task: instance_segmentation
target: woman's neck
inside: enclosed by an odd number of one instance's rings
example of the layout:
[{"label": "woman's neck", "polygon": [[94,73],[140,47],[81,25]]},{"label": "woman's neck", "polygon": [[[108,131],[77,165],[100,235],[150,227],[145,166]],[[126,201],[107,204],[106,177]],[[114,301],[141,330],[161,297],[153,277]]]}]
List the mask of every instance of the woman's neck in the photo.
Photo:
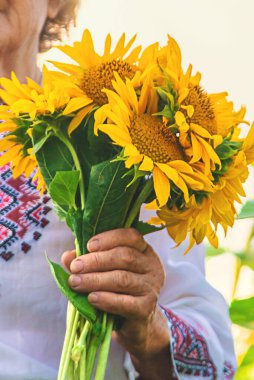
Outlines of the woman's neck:
[{"label": "woman's neck", "polygon": [[21,82],[25,82],[27,77],[29,77],[38,83],[40,82],[41,74],[36,62],[37,62],[37,57],[38,51],[37,47],[27,46],[23,46],[11,51],[5,52],[0,51],[0,77],[10,77],[12,71],[14,72]]}]

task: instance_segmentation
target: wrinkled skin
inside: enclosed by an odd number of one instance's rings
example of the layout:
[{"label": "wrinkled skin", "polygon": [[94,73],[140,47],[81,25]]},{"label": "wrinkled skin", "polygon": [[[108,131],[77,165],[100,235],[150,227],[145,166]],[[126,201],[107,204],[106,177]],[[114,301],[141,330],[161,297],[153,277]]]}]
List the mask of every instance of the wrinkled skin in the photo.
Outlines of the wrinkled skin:
[{"label": "wrinkled skin", "polygon": [[[114,333],[114,338],[129,352],[138,371],[142,374],[144,379],[169,379],[170,367],[169,342],[169,335],[166,322],[157,305],[158,298],[165,279],[164,269],[160,260],[150,245],[146,243],[141,234],[134,229],[117,229],[96,235],[88,243],[89,254],[76,258],[75,251],[68,251],[63,254],[62,261],[64,265],[71,273],[69,284],[72,289],[80,293],[89,293],[88,300],[97,308],[123,317],[123,323],[120,330]],[[164,371],[159,375],[162,367]]]},{"label": "wrinkled skin", "polygon": [[36,64],[39,47],[39,41],[41,32],[47,18],[54,19],[57,15],[61,8],[62,4],[61,0],[0,0],[0,76],[10,77],[11,71],[15,71],[16,75],[23,81],[27,75],[39,83],[40,81],[40,72]]}]

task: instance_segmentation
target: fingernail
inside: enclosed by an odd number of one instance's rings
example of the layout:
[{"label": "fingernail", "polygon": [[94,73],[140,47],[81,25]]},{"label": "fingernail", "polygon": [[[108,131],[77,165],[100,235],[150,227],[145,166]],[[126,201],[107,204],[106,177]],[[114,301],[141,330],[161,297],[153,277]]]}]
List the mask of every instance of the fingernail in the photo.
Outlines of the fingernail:
[{"label": "fingernail", "polygon": [[78,286],[81,282],[81,278],[80,277],[75,275],[71,275],[69,278],[69,282],[72,287]]},{"label": "fingernail", "polygon": [[100,250],[99,249],[99,240],[97,239],[93,239],[95,240],[92,240],[87,243],[87,247],[89,252],[94,251]]},{"label": "fingernail", "polygon": [[98,295],[95,293],[91,293],[90,295],[89,293],[88,299],[90,303],[96,303],[98,300]]},{"label": "fingernail", "polygon": [[84,266],[82,260],[78,259],[76,260],[74,260],[71,264],[70,269],[71,267],[71,271],[78,272],[79,272],[84,269]]}]

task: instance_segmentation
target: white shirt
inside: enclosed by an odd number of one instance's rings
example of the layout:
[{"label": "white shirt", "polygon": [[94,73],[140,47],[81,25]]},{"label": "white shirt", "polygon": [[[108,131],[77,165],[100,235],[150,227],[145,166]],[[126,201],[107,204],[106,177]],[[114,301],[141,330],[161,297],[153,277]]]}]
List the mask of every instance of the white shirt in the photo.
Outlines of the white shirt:
[{"label": "white shirt", "polygon": [[[74,245],[72,234],[63,222],[59,222],[47,197],[43,199],[44,203],[38,200],[36,190],[23,179],[13,181],[7,168],[0,168],[0,255],[0,329],[0,380],[56,380],[58,367],[65,330],[66,301],[56,286],[49,269],[44,253],[52,260],[59,263],[61,254],[67,249],[72,249]],[[196,247],[187,255],[183,255],[185,245],[172,250],[174,244],[164,230],[147,236],[146,240],[151,244],[161,259],[166,273],[166,281],[159,300],[160,304],[168,309],[168,314],[165,310],[171,335],[171,354],[177,377],[182,380],[189,379],[230,379],[231,368],[235,367],[235,359],[226,303],[222,296],[207,283],[204,276],[204,250],[202,246]],[[123,349],[112,341],[107,371],[106,380],[116,379],[125,380],[135,378],[134,370]],[[215,368],[208,377],[204,377],[206,368]]]}]

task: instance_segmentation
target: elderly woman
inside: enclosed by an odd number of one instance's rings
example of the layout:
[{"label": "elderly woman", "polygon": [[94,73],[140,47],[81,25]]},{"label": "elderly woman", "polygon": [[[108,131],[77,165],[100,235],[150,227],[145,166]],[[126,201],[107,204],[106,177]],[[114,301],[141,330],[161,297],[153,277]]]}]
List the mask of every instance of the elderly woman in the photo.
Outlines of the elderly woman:
[{"label": "elderly woman", "polygon": [[[47,252],[55,262],[59,253],[65,251],[61,261],[71,272],[70,285],[75,291],[89,293],[89,301],[98,308],[123,316],[123,323],[120,331],[114,333],[106,378],[119,380],[139,378],[147,380],[192,379],[229,379],[233,377],[235,362],[226,305],[221,296],[205,281],[203,248],[196,248],[184,258],[183,249],[169,252],[173,244],[164,232],[148,236],[146,242],[134,229],[109,231],[91,239],[88,244],[89,254],[76,260],[74,251],[65,250],[73,248],[73,237],[66,227],[58,221],[47,194],[41,200],[31,179],[27,180],[23,177],[14,180],[8,166],[0,167],[0,369],[0,380],[55,380],[65,328],[65,300],[58,291],[50,274],[43,252]],[[74,18],[78,0],[0,0],[0,76],[9,76],[12,69],[22,81],[27,75],[39,83],[41,75],[36,63],[38,52],[49,48],[52,40],[60,39],[62,31],[68,29],[69,24]]]}]

